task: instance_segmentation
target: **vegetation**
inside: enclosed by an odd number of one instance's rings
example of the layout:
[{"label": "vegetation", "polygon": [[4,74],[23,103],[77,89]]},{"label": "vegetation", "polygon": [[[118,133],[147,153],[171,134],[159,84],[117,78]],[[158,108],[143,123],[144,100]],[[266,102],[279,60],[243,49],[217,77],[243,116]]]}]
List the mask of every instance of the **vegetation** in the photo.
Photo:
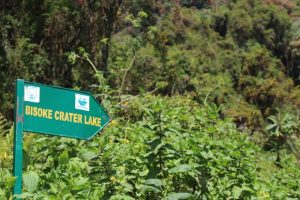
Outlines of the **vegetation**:
[{"label": "vegetation", "polygon": [[27,133],[24,140],[24,170],[22,198],[31,199],[300,199],[299,107],[300,103],[300,44],[300,0],[233,0],[221,1],[192,0],[141,1],[97,0],[93,1],[77,0],[62,0],[48,1],[34,0],[25,2],[10,1],[0,2],[0,103],[0,199],[10,199],[15,179],[12,175],[12,158],[13,88],[15,79],[22,78],[27,80],[84,90],[91,90],[112,116],[113,120],[103,133],[88,141],[52,137]]}]

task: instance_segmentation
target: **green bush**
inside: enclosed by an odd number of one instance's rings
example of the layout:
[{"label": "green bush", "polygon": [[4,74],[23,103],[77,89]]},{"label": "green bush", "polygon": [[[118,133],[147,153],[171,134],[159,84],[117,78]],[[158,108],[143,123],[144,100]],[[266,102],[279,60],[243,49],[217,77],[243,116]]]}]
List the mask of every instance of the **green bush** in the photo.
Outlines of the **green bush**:
[{"label": "green bush", "polygon": [[85,199],[194,199],[200,198],[219,199],[232,197],[236,199],[256,196],[256,190],[255,186],[256,178],[255,174],[256,168],[254,160],[256,146],[247,140],[247,135],[239,133],[236,129],[234,124],[229,120],[219,120],[218,109],[215,105],[200,106],[188,98],[184,97],[178,97],[166,98],[154,96],[142,97],[123,105],[117,111],[121,116],[114,119],[103,135],[99,135],[87,142],[80,141],[73,139],[58,138],[36,135],[27,135],[25,141],[26,150],[29,154],[31,163],[24,173],[24,195],[29,198],[37,198],[46,197],[50,199],[62,199],[66,198]]}]

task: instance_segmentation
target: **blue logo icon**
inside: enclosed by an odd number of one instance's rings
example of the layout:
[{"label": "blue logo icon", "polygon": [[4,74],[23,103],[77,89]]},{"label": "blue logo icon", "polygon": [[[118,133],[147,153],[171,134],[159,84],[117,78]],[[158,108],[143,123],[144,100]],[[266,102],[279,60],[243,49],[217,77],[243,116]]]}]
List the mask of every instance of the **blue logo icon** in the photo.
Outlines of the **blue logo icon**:
[{"label": "blue logo icon", "polygon": [[75,109],[83,110],[88,111],[89,111],[89,96],[85,95],[77,94],[75,94]]},{"label": "blue logo icon", "polygon": [[88,103],[87,102],[86,98],[81,97],[78,99],[78,103],[82,106],[84,106]]},{"label": "blue logo icon", "polygon": [[31,86],[25,86],[24,89],[24,101],[34,102],[35,103],[39,103],[40,101],[40,89],[39,87]]},{"label": "blue logo icon", "polygon": [[35,88],[29,87],[28,86],[27,92],[28,98],[33,99],[35,99],[37,96],[37,92]]}]

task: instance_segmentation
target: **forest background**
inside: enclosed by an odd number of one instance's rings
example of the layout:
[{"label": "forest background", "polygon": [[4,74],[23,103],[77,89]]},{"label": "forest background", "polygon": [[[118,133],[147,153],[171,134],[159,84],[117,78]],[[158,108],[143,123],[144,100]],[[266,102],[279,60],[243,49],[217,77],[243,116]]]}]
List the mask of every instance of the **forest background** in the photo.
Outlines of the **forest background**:
[{"label": "forest background", "polygon": [[105,130],[90,141],[82,141],[26,133],[24,141],[24,185],[22,198],[33,199],[268,199],[300,199],[300,145],[299,141],[300,71],[300,0],[91,0],[37,0],[19,1],[9,0],[0,2],[0,168],[0,199],[10,199],[15,179],[12,175],[12,162],[14,90],[15,79],[20,78],[28,81],[92,91],[114,119]]}]

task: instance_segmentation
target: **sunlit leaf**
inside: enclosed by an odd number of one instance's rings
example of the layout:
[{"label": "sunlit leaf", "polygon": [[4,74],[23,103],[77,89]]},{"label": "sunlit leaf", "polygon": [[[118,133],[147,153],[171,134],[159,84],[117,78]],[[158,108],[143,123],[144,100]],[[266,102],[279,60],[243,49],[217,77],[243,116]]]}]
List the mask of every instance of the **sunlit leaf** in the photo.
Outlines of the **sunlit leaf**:
[{"label": "sunlit leaf", "polygon": [[26,186],[27,191],[31,193],[35,191],[37,188],[39,181],[39,177],[37,173],[33,171],[30,171],[28,172],[23,175],[23,180],[25,188]]},{"label": "sunlit leaf", "polygon": [[188,193],[172,193],[166,197],[168,198],[166,199],[171,200],[177,200],[186,199],[190,199],[194,196],[192,194]]}]

